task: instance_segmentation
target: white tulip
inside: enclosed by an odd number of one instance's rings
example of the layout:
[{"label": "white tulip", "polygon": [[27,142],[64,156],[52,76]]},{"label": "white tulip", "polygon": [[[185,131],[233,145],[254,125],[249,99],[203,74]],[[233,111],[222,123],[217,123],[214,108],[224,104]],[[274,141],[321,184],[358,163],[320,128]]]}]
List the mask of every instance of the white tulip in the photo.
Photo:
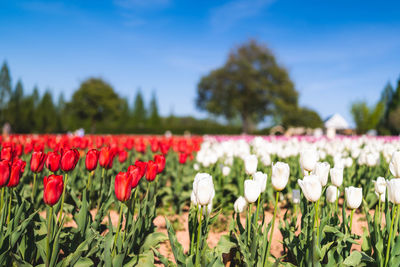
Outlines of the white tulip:
[{"label": "white tulip", "polygon": [[253,180],[246,180],[244,183],[244,194],[245,198],[248,203],[254,203],[258,198],[261,192],[261,190],[260,186],[258,182]]},{"label": "white tulip", "polygon": [[386,189],[386,182],[385,178],[381,177],[378,177],[376,181],[372,181],[374,182],[375,192],[380,195],[385,193]]},{"label": "white tulip", "polygon": [[245,168],[246,173],[250,175],[255,173],[257,170],[258,160],[256,155],[248,155],[244,158]]},{"label": "white tulip", "polygon": [[272,170],[271,181],[273,188],[277,191],[282,191],[286,186],[287,185],[290,173],[290,168],[288,164],[286,163],[281,162],[277,162],[277,163],[272,165]]},{"label": "white tulip", "polygon": [[351,186],[345,188],[346,201],[348,209],[356,209],[361,205],[362,201],[362,188],[358,188]]},{"label": "white tulip", "polygon": [[234,209],[236,213],[240,213],[244,211],[247,206],[247,202],[245,198],[241,196],[235,201],[234,205]]},{"label": "white tulip", "polygon": [[215,194],[214,186],[213,183],[211,175],[210,175],[206,173],[198,173],[195,177],[193,185],[193,190],[197,200],[197,203],[202,206],[207,205],[211,202]]},{"label": "white tulip", "polygon": [[394,204],[400,204],[400,178],[396,178],[387,181],[388,196],[388,200]]},{"label": "white tulip", "polygon": [[337,201],[336,200],[340,192],[336,186],[332,185],[329,185],[326,191],[326,198],[329,203],[333,203]]},{"label": "white tulip", "polygon": [[394,177],[399,178],[400,178],[400,151],[397,151],[393,153],[392,156],[389,166],[390,171]]},{"label": "white tulip", "polygon": [[222,172],[223,176],[228,176],[229,175],[231,170],[230,167],[226,166],[225,165],[222,169]]},{"label": "white tulip", "polygon": [[330,165],[329,163],[325,162],[318,162],[315,167],[315,168],[312,173],[319,177],[320,181],[322,186],[325,186],[327,183],[329,175]]},{"label": "white tulip", "polygon": [[191,202],[195,205],[199,204],[197,203],[197,199],[195,194],[194,191],[192,191],[191,196]]},{"label": "white tulip", "polygon": [[198,163],[195,163],[193,166],[194,170],[196,171],[200,170],[198,169],[200,168]]},{"label": "white tulip", "polygon": [[320,198],[322,191],[322,187],[319,178],[315,175],[304,176],[303,180],[299,179],[298,183],[301,188],[303,193],[307,200],[311,202],[315,202]]},{"label": "white tulip", "polygon": [[334,186],[339,187],[342,185],[343,181],[343,168],[335,167],[330,170],[331,181]]},{"label": "white tulip", "polygon": [[253,180],[257,181],[258,182],[260,186],[261,192],[264,192],[266,188],[267,178],[268,178],[267,174],[262,173],[262,172],[259,171],[254,174],[253,175]]},{"label": "white tulip", "polygon": [[296,189],[293,189],[292,194],[292,200],[293,204],[299,204],[300,202],[300,190]]},{"label": "white tulip", "polygon": [[307,150],[303,150],[300,155],[300,164],[302,168],[303,169],[310,172],[314,169],[316,164],[318,160],[318,154],[315,150],[311,149],[305,149]]}]

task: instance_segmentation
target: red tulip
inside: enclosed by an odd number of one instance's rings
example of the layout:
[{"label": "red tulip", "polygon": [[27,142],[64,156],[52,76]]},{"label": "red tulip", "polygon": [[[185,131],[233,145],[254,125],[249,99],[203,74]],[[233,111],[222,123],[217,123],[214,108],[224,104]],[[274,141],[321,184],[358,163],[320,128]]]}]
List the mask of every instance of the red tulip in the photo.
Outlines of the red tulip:
[{"label": "red tulip", "polygon": [[31,157],[30,166],[32,172],[37,173],[41,172],[43,169],[46,158],[46,154],[40,151],[41,152],[33,152]]},{"label": "red tulip", "polygon": [[118,200],[124,202],[128,200],[129,200],[131,194],[132,184],[132,176],[125,172],[119,172],[116,177],[115,180],[115,194]]},{"label": "red tulip", "polygon": [[119,153],[118,158],[120,163],[122,163],[126,161],[128,156],[128,155],[127,151],[126,151],[122,149]]},{"label": "red tulip", "polygon": [[54,172],[58,171],[60,167],[61,155],[56,152],[48,152],[47,155],[46,163],[46,167],[52,172]]},{"label": "red tulip", "polygon": [[45,204],[52,206],[56,204],[59,200],[62,194],[63,190],[64,183],[63,182],[63,176],[61,175],[55,175],[53,174],[48,177],[44,177],[44,191],[43,196]]},{"label": "red tulip", "polygon": [[140,168],[134,165],[132,165],[128,167],[128,173],[132,178],[132,189],[137,187],[135,186],[137,186],[139,182],[142,177],[141,175],[140,177]]},{"label": "red tulip", "polygon": [[189,156],[185,153],[180,153],[179,156],[179,163],[181,164],[185,164],[187,159],[187,156]]},{"label": "red tulip", "polygon": [[141,162],[143,161],[136,160],[135,165],[136,166],[139,168],[140,177],[143,177],[145,174],[147,167],[147,163],[145,162]]},{"label": "red tulip", "polygon": [[12,161],[14,157],[14,152],[12,146],[7,146],[2,148],[1,153],[0,160],[5,160]]},{"label": "red tulip", "polygon": [[162,155],[159,154],[154,156],[154,160],[157,165],[158,174],[159,173],[160,173],[164,170],[165,166],[165,157],[166,156]]},{"label": "red tulip", "polygon": [[8,182],[10,177],[10,162],[7,160],[2,160],[4,161],[0,161],[0,188],[4,187]]},{"label": "red tulip", "polygon": [[113,149],[109,147],[103,147],[100,152],[99,159],[99,165],[106,169],[111,169],[112,167],[113,162],[115,154],[115,149]]},{"label": "red tulip", "polygon": [[97,168],[99,153],[99,151],[95,149],[92,149],[88,151],[86,155],[85,162],[86,169],[89,171],[92,171],[96,169]]},{"label": "red tulip", "polygon": [[62,156],[61,159],[61,169],[66,172],[72,171],[76,166],[79,160],[79,153],[77,149],[70,149],[66,151],[65,151]]},{"label": "red tulip", "polygon": [[16,187],[19,183],[19,181],[24,171],[26,164],[26,162],[20,159],[17,160],[13,162],[15,163],[12,164],[10,177],[9,181],[7,185],[9,187]]},{"label": "red tulip", "polygon": [[153,161],[149,160],[151,161],[148,161],[147,166],[146,175],[146,179],[149,181],[153,181],[155,178],[157,174],[157,164]]}]

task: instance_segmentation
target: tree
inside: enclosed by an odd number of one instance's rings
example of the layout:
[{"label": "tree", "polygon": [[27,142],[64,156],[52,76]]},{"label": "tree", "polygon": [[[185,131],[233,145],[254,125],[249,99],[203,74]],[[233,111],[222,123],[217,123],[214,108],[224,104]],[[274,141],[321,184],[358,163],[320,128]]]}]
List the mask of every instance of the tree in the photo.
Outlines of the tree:
[{"label": "tree", "polygon": [[[399,125],[396,124],[397,120],[394,119],[399,113],[398,109],[400,108],[400,78],[399,78],[396,89],[393,94],[391,100],[388,105],[387,116],[388,120],[387,121],[387,125],[392,134],[399,134]],[[389,118],[392,117],[392,119]]]},{"label": "tree", "polygon": [[149,115],[148,124],[150,128],[156,128],[160,126],[161,120],[158,111],[157,101],[155,93],[153,92],[149,107]]},{"label": "tree", "polygon": [[90,131],[91,133],[95,133],[99,125],[100,131],[109,132],[111,127],[118,118],[119,112],[119,107],[121,103],[121,100],[112,87],[100,78],[91,78],[86,80],[81,84],[79,89],[75,91],[69,104],[68,107],[74,118],[76,127],[83,127],[86,131]]},{"label": "tree", "polygon": [[142,128],[144,127],[147,119],[147,114],[146,109],[144,103],[143,97],[139,88],[135,97],[133,108],[132,117],[133,125],[135,125],[135,127]]},{"label": "tree", "polygon": [[275,58],[271,51],[266,47],[254,41],[250,41],[231,52],[225,65],[212,71],[207,75],[201,78],[197,88],[197,97],[196,101],[197,107],[201,110],[205,110],[216,115],[223,115],[226,119],[230,119],[238,115],[241,117],[243,132],[250,132],[254,124],[264,120],[267,115],[278,116],[286,113],[290,107],[297,106],[298,94],[286,70],[277,63]]},{"label": "tree", "polygon": [[43,96],[40,102],[37,107],[36,112],[36,116],[37,120],[36,121],[37,125],[36,126],[38,131],[41,132],[49,133],[53,133],[57,131],[57,112],[53,100],[51,93],[48,89]]},{"label": "tree", "polygon": [[4,119],[4,111],[6,104],[10,97],[12,92],[11,79],[7,63],[5,62],[4,62],[0,71],[0,109],[1,115],[0,120],[3,121]]},{"label": "tree", "polygon": [[359,134],[363,134],[372,129],[376,129],[384,113],[385,106],[383,101],[379,101],[374,107],[369,107],[366,102],[362,101],[358,101],[353,103],[351,107],[351,113],[353,117],[354,123],[355,121],[357,131]]},{"label": "tree", "polygon": [[318,113],[308,108],[300,107],[295,107],[292,111],[287,113],[288,114],[284,116],[282,121],[282,125],[287,128],[291,126],[294,127],[300,127],[298,126],[309,128],[319,128],[323,126],[323,122]]},{"label": "tree", "polygon": [[13,131],[18,133],[21,132],[21,121],[22,123],[21,116],[22,108],[23,90],[23,86],[21,80],[18,80],[14,91],[12,91],[11,96],[7,105],[6,114],[6,118],[5,118],[10,124]]}]

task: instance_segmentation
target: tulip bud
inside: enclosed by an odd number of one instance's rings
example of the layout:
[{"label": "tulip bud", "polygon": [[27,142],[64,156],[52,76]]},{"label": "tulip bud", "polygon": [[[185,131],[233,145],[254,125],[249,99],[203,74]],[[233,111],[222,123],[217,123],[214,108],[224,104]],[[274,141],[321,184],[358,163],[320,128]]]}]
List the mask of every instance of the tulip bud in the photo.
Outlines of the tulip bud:
[{"label": "tulip bud", "polygon": [[60,166],[61,159],[61,155],[56,152],[48,152],[47,155],[46,164],[46,166],[51,172],[55,172],[59,170]]},{"label": "tulip bud", "polygon": [[136,166],[139,168],[140,177],[142,178],[145,174],[147,169],[147,163],[145,162],[141,162],[143,161],[136,160],[135,165]]},{"label": "tulip bud", "polygon": [[4,160],[0,161],[0,188],[4,187],[8,183],[10,176],[10,164],[8,160]]},{"label": "tulip bud", "polygon": [[99,158],[99,162],[100,166],[106,169],[111,169],[113,164],[114,158],[115,156],[117,151],[115,149],[108,147],[103,147],[100,151]]},{"label": "tulip bud", "polygon": [[254,174],[253,175],[253,180],[254,180],[259,183],[260,188],[261,192],[264,192],[266,188],[267,178],[268,178],[267,174],[262,173],[262,172],[259,171]]},{"label": "tulip bud", "polygon": [[299,204],[300,202],[300,190],[296,189],[293,189],[292,194],[292,200],[293,204]]},{"label": "tulip bud", "polygon": [[303,170],[310,172],[313,171],[318,160],[318,154],[315,150],[311,149],[305,149],[307,150],[303,150],[300,155],[300,164]]},{"label": "tulip bud", "polygon": [[119,172],[116,177],[115,180],[115,194],[118,200],[122,202],[129,200],[131,194],[132,184],[132,177],[126,173],[124,172]]},{"label": "tulip bud", "polygon": [[387,180],[388,198],[389,201],[396,205],[400,204],[400,178],[394,178],[396,179]]},{"label": "tulip bud", "polygon": [[151,160],[147,162],[146,179],[149,181],[153,181],[155,178],[157,174],[157,165],[153,160],[152,162]]},{"label": "tulip bud", "polygon": [[208,205],[212,200],[215,195],[215,192],[213,183],[211,175],[210,175],[206,173],[198,173],[195,177],[193,184],[193,191],[196,197],[196,202],[200,205],[205,206],[203,205]]},{"label": "tulip bud", "polygon": [[394,177],[399,178],[400,178],[400,151],[397,151],[393,153],[392,156],[389,166],[390,171]]},{"label": "tulip bud", "polygon": [[240,213],[244,211],[247,206],[247,202],[245,198],[241,196],[234,202],[234,209],[236,213]]},{"label": "tulip bud", "polygon": [[351,186],[345,188],[346,201],[348,209],[356,209],[361,205],[362,201],[362,188],[358,188]]},{"label": "tulip bud", "polygon": [[46,205],[52,206],[56,204],[59,200],[62,194],[63,190],[64,183],[63,182],[63,176],[61,175],[55,175],[53,174],[43,179],[44,187],[43,198]]},{"label": "tulip bud", "polygon": [[343,181],[343,168],[335,167],[330,170],[331,181],[334,186],[339,187],[342,185]]},{"label": "tulip bud", "polygon": [[320,180],[322,186],[324,186],[327,184],[329,173],[330,168],[330,164],[326,162],[318,162],[315,166],[315,168],[312,173],[313,174],[317,176]]},{"label": "tulip bud", "polygon": [[92,171],[96,169],[98,164],[98,161],[99,151],[95,149],[92,149],[88,151],[86,155],[85,162],[86,169],[89,171]]},{"label": "tulip bud", "polygon": [[165,167],[166,159],[165,161],[165,156],[161,154],[154,156],[154,160],[157,165],[157,172],[159,173],[163,172],[163,171]]},{"label": "tulip bud", "polygon": [[228,176],[231,170],[230,167],[227,166],[223,166],[222,171],[223,176],[226,176],[224,177]]},{"label": "tulip bud", "polygon": [[118,159],[120,163],[122,163],[126,161],[128,156],[127,150],[126,152],[123,148],[120,152],[119,150],[118,157]]},{"label": "tulip bud", "polygon": [[261,192],[260,184],[256,181],[252,180],[246,180],[244,183],[244,196],[247,202],[250,203],[254,203],[258,198]]},{"label": "tulip bud", "polygon": [[277,191],[282,191],[286,186],[287,185],[290,173],[290,168],[288,164],[286,163],[281,162],[277,162],[277,163],[272,165],[272,170],[271,181],[273,188]]},{"label": "tulip bud", "polygon": [[1,153],[0,160],[5,160],[12,161],[14,157],[14,151],[12,147],[13,146],[6,146],[1,149]]},{"label": "tulip bud", "polygon": [[188,154],[184,153],[179,153],[179,162],[180,164],[184,164],[186,163]]},{"label": "tulip bud", "polygon": [[320,178],[315,175],[304,176],[303,180],[298,179],[298,183],[301,188],[303,193],[307,200],[311,202],[315,202],[320,198],[322,191],[322,187],[319,179]]},{"label": "tulip bud", "polygon": [[79,160],[79,153],[77,149],[70,149],[63,153],[63,154],[61,158],[61,169],[66,172],[72,171],[75,167]]},{"label": "tulip bud", "polygon": [[246,173],[250,175],[255,173],[257,170],[258,160],[256,155],[247,155],[244,159]]},{"label": "tulip bud", "polygon": [[326,191],[326,198],[329,203],[333,203],[337,201],[336,200],[340,192],[336,186],[332,185],[329,185]]},{"label": "tulip bud", "polygon": [[19,183],[20,178],[21,178],[25,168],[26,164],[26,162],[21,160],[22,159],[18,159],[16,162],[15,160],[11,167],[10,179],[7,185],[9,187],[16,187]]},{"label": "tulip bud", "polygon": [[381,177],[378,177],[376,181],[373,181],[374,183],[375,192],[380,195],[385,193],[386,189],[386,182],[385,178]]},{"label": "tulip bud", "polygon": [[141,175],[140,177],[140,168],[134,165],[132,165],[128,167],[127,173],[131,176],[132,180],[132,189],[137,187],[135,186],[137,186],[139,182],[142,177]]},{"label": "tulip bud", "polygon": [[30,166],[32,172],[37,173],[41,172],[43,169],[46,157],[46,154],[40,151],[38,152],[33,152],[31,157]]}]

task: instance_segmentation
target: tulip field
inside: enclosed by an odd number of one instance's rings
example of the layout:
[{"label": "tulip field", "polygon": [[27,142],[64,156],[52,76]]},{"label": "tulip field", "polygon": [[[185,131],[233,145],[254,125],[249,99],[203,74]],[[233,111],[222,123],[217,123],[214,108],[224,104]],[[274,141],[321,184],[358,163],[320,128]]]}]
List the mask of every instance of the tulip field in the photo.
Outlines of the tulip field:
[{"label": "tulip field", "polygon": [[[119,135],[12,135],[1,140],[0,182],[1,190],[0,215],[0,266],[226,266],[400,266],[399,218],[400,214],[400,137],[349,137],[339,136],[334,139],[308,137],[236,136],[153,136]],[[218,229],[223,232],[212,245],[209,238]],[[186,242],[177,233],[185,229]],[[163,220],[163,228],[155,223],[157,217]]]}]

